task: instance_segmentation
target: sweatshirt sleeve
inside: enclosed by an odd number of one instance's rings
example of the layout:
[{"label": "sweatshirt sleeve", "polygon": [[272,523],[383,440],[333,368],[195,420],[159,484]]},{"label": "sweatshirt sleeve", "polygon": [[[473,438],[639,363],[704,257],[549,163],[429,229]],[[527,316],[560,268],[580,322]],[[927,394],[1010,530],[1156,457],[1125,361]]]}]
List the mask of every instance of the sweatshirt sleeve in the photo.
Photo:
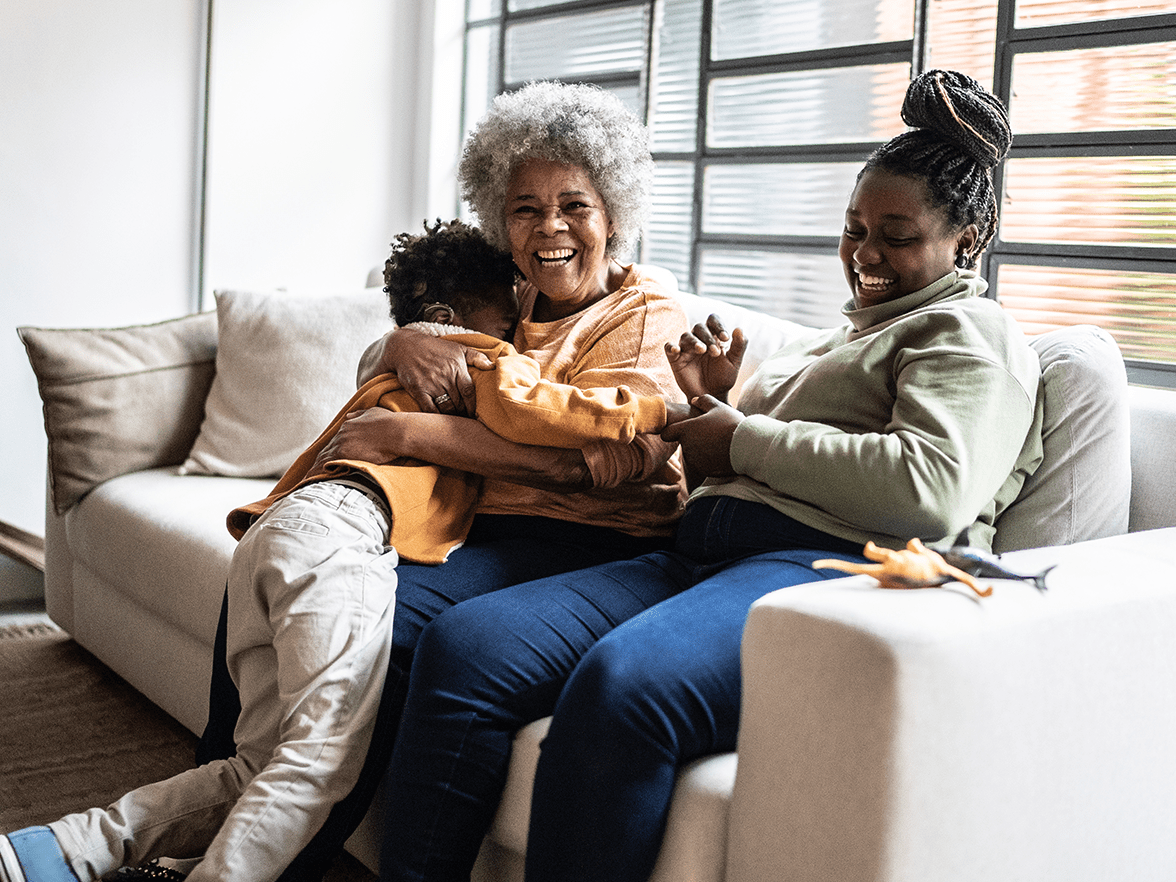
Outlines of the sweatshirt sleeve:
[{"label": "sweatshirt sleeve", "polygon": [[[572,380],[580,389],[625,386],[638,395],[656,396],[663,399],[659,420],[664,424],[664,399],[683,400],[664,353],[664,342],[678,339],[686,326],[685,316],[678,301],[669,294],[633,297],[628,307],[611,315],[609,326],[595,345],[588,349]],[[631,444],[612,440],[599,440],[585,446],[581,449],[596,488],[612,488],[628,482],[645,482],[662,472],[678,447],[664,441],[656,434],[643,434],[639,431]]]},{"label": "sweatshirt sleeve", "polygon": [[539,364],[532,359],[512,351],[497,357],[494,370],[474,378],[484,384],[494,383],[494,392],[478,391],[478,418],[495,433],[513,442],[563,448],[580,448],[600,439],[629,444],[638,433],[658,432],[664,427],[666,415],[664,400],[660,394],[638,394],[627,385],[587,388],[555,383],[541,378]]},{"label": "sweatshirt sleeve", "polygon": [[783,421],[764,415],[749,416],[738,426],[730,449],[733,469],[765,484],[777,492],[809,504],[849,524],[871,525],[873,529],[900,537],[951,537],[972,524],[1012,474],[1035,418],[1035,399],[1009,367],[989,358],[964,352],[925,352],[898,367],[896,374],[896,393],[889,425],[879,432],[850,432],[819,422]]}]

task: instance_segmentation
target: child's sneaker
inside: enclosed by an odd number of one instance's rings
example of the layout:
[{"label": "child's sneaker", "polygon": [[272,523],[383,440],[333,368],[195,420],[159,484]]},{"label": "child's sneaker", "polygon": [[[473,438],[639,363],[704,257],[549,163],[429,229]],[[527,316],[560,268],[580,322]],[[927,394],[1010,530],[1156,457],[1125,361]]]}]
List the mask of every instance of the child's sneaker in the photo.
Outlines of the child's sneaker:
[{"label": "child's sneaker", "polygon": [[186,874],[176,869],[162,865],[159,861],[155,860],[143,866],[135,868],[121,868],[112,875],[105,878],[119,882],[132,882],[132,880],[165,880],[165,882],[179,882],[186,878]]},{"label": "child's sneaker", "polygon": [[0,882],[78,882],[77,878],[68,865],[54,836],[48,827],[41,826],[27,828],[0,836]]}]

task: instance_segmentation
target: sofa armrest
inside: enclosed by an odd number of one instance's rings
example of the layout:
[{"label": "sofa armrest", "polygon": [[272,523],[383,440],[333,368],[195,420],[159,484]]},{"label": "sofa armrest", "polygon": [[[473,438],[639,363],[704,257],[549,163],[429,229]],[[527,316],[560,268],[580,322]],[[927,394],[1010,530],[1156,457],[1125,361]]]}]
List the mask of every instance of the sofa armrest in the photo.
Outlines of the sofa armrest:
[{"label": "sofa armrest", "polygon": [[1024,583],[1000,582],[991,598],[980,600],[961,590],[884,591],[869,577],[853,577],[773,592],[752,606],[743,643],[744,697],[728,854],[728,882],[791,878],[815,882],[1050,880],[1161,879],[1176,865],[1176,841],[1169,832],[1176,814],[1176,701],[1176,528],[1006,555],[1009,565],[1029,571],[1057,562],[1044,594]]},{"label": "sofa armrest", "polygon": [[52,499],[52,490],[47,479],[46,486],[44,594],[47,615],[58,625],[70,634],[74,633],[75,627],[73,582],[74,578],[74,562],[66,537],[65,516],[56,513]]}]

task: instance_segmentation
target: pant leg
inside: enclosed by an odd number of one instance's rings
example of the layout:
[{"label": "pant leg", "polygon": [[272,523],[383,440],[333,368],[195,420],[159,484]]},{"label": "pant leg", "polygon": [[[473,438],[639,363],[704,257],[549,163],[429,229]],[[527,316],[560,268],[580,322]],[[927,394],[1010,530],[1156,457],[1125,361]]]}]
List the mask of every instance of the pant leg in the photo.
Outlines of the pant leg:
[{"label": "pant leg", "polygon": [[322,828],[281,877],[282,882],[300,882],[321,879],[367,811],[390,760],[401,721],[417,641],[426,625],[446,610],[463,601],[521,583],[614,560],[630,558],[665,545],[667,540],[633,538],[612,530],[533,516],[481,515],[476,518],[465,545],[451,553],[449,560],[440,566],[401,564],[398,570],[397,605],[390,662],[375,729],[365,764],[351,793],[334,808]]},{"label": "pant leg", "polygon": [[163,855],[181,858],[206,856],[191,878],[275,878],[336,800],[348,791],[366,749],[387,659],[393,606],[395,554],[383,545],[388,515],[360,491],[325,483],[296,492],[273,508],[238,545],[230,570],[228,593],[233,614],[228,632],[228,662],[241,691],[243,709],[236,730],[237,754],[131,792],[109,807],[66,817],[50,826],[76,873],[84,879]]},{"label": "pant leg", "polygon": [[404,710],[387,778],[381,880],[414,881],[468,880],[482,840],[496,810],[505,781],[514,735],[523,725],[550,713],[568,675],[585,652],[612,628],[681,590],[689,570],[671,552],[657,552],[632,561],[624,561],[519,585],[461,603],[426,626],[417,647]]},{"label": "pant leg", "polygon": [[228,671],[226,656],[228,601],[228,593],[226,585],[214,641],[209,693],[209,705],[207,722],[198,742],[195,753],[196,765],[202,765],[217,759],[226,759],[236,754],[233,732],[241,710],[239,694]]},{"label": "pant leg", "polygon": [[242,710],[235,731],[237,753],[256,773],[245,787],[190,880],[274,880],[320,825],[334,803],[347,793],[355,781],[368,745],[384,679],[394,611],[396,553],[384,544],[388,528],[388,512],[363,492],[343,485],[323,483],[299,489],[267,511],[241,540],[230,571],[227,664],[241,695]]},{"label": "pant leg", "polygon": [[215,836],[252,774],[240,759],[216,761],[131,791],[107,807],[69,815],[48,825],[76,876],[82,880],[96,879],[124,865],[136,865],[163,855],[185,858],[201,856]]},{"label": "pant leg", "polygon": [[533,795],[526,873],[527,882],[644,882],[652,871],[660,846],[678,769],[693,758],[735,749],[741,697],[739,648],[750,603],[770,591],[838,574],[810,568],[814,559],[833,556],[862,560],[847,543],[798,530],[805,540],[826,546],[819,550],[785,550],[745,556],[748,541],[781,541],[778,530],[792,527],[770,515],[752,525],[730,517],[725,504],[707,515],[706,534],[678,542],[709,558],[736,557],[731,563],[698,565],[695,585],[614,629],[587,652],[560,695],[549,734],[543,742]]}]

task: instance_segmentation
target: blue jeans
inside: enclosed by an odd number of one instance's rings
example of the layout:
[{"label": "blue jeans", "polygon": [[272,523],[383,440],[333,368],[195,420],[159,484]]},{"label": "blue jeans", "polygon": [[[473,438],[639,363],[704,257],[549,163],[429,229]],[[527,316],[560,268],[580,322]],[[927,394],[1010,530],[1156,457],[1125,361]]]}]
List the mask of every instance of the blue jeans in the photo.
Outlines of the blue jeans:
[{"label": "blue jeans", "polygon": [[[513,585],[609,561],[632,557],[669,544],[667,539],[635,538],[609,529],[533,516],[478,515],[464,545],[452,552],[446,564],[435,566],[401,563],[395,571],[398,579],[390,661],[371,744],[356,786],[331,812],[322,828],[281,877],[286,882],[321,878],[365,814],[389,760],[396,737],[417,642],[429,622],[460,602]],[[214,676],[211,690],[209,731],[198,762],[205,762],[233,752],[232,742],[223,735],[232,731],[236,709],[234,688],[227,674],[215,675],[219,656],[214,661]],[[216,653],[223,653],[224,642],[219,635]]]},{"label": "blue jeans", "polygon": [[503,788],[514,732],[531,721],[554,713],[552,729],[543,744],[531,821],[528,880],[645,880],[658,852],[677,766],[695,757],[734,748],[739,706],[739,641],[749,605],[770,590],[824,577],[809,566],[815,558],[834,556],[861,561],[860,546],[808,528],[765,506],[727,498],[708,498],[691,504],[679,527],[676,548],[515,586],[463,602],[435,618],[420,634],[391,765],[381,875],[384,880],[466,880]]}]

